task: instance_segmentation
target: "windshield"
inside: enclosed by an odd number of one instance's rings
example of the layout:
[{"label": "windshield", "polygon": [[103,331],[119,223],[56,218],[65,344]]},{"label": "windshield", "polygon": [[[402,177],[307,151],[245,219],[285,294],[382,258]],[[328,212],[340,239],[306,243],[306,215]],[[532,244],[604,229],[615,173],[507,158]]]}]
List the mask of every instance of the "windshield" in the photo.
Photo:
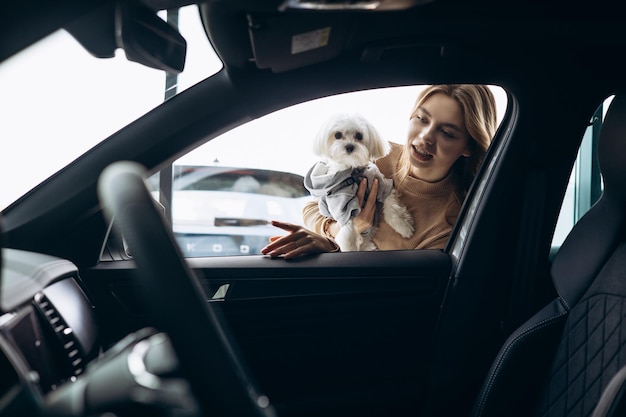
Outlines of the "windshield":
[{"label": "windshield", "polygon": [[[114,58],[100,59],[93,57],[66,31],[58,31],[6,61],[0,65],[0,78],[3,82],[3,93],[0,99],[3,116],[0,133],[3,143],[11,143],[10,152],[0,152],[0,177],[3,181],[0,196],[0,211],[44,180],[109,136],[163,102],[166,96],[166,72],[150,68],[127,60],[123,51],[119,50]],[[184,71],[177,76],[177,87],[167,92],[167,98],[216,73],[222,68],[222,64],[210,45],[204,32],[196,5],[180,9],[178,17],[179,30],[187,42],[187,56]],[[160,13],[161,18],[166,19],[165,13]]]}]

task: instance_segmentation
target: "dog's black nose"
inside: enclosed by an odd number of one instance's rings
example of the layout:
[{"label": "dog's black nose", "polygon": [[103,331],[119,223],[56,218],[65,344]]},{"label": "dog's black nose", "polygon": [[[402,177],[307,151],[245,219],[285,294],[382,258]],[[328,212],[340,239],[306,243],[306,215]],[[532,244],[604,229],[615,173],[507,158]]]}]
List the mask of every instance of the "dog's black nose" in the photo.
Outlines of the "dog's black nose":
[{"label": "dog's black nose", "polygon": [[346,147],[345,148],[347,153],[349,154],[353,152],[355,148],[354,145],[350,144],[351,145],[346,145]]}]

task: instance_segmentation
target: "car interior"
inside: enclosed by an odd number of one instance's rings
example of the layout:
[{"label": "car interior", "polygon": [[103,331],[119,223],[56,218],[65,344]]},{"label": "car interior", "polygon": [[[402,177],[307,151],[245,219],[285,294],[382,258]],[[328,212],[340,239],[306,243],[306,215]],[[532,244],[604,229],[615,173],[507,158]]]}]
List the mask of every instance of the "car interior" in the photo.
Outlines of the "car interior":
[{"label": "car interior", "polygon": [[[29,124],[50,127],[46,141],[64,153],[70,125],[56,131],[45,116],[54,109],[36,107],[36,99],[53,99],[71,124],[81,125],[83,116],[64,109],[61,96],[11,78],[7,69],[31,46],[46,49],[46,39],[61,30],[102,66],[116,55],[138,67],[147,67],[165,81],[159,104],[106,133],[88,125],[102,140],[3,207],[0,219],[0,416],[23,416],[379,416],[617,416],[625,414],[626,301],[626,65],[620,52],[626,47],[626,27],[616,4],[579,5],[563,1],[417,0],[340,1],[330,0],[63,0],[59,2],[8,1],[5,21],[0,27],[0,74],[9,89],[34,100],[24,105],[8,93],[2,101],[6,123],[24,116]],[[261,255],[257,246],[239,241],[231,253],[195,253],[193,243],[181,244],[176,182],[193,151],[230,140],[227,135],[243,127],[249,142],[273,148],[279,134],[255,126],[279,112],[328,98],[434,84],[480,84],[500,89],[505,97],[498,127],[444,249],[322,253],[288,260]],[[252,145],[237,145],[219,157],[252,158],[252,163],[233,172],[243,175],[282,173],[282,164],[308,152],[309,125],[290,130],[269,121],[273,130],[284,130],[292,146],[266,156]],[[179,75],[195,68],[191,39],[176,22],[181,11],[191,11],[219,63],[215,73],[170,96]],[[26,160],[16,157],[20,131],[0,130],[6,192],[21,173],[42,164],[43,148],[31,148]],[[212,226],[241,228],[267,239],[267,217],[235,214],[231,190],[201,194],[205,202],[229,201],[231,206]],[[123,91],[100,111],[77,102],[101,121],[115,118],[138,93]],[[32,70],[52,72],[57,65],[79,66],[51,48],[45,65],[31,65]],[[105,81],[85,71],[75,87]],[[391,104],[383,104],[381,120],[394,117]],[[321,110],[305,112],[308,120],[322,122]],[[291,183],[303,173],[285,172]],[[227,246],[211,241],[212,252]],[[380,105],[363,99],[364,108]]]}]

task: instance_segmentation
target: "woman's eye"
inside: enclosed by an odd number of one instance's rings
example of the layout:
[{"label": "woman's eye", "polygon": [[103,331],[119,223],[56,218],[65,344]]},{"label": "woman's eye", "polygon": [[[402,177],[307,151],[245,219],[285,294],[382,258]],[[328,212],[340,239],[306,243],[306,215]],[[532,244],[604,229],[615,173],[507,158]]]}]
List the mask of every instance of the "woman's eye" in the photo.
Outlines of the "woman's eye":
[{"label": "woman's eye", "polygon": [[341,139],[342,137],[342,133],[340,132],[335,132],[334,136],[336,140],[337,139]]},{"label": "woman's eye", "polygon": [[364,138],[363,137],[362,133],[358,132],[355,135],[356,140],[360,141]]},{"label": "woman's eye", "polygon": [[455,137],[454,134],[445,130],[441,130],[441,131],[443,134],[445,136],[449,138],[453,138]]}]

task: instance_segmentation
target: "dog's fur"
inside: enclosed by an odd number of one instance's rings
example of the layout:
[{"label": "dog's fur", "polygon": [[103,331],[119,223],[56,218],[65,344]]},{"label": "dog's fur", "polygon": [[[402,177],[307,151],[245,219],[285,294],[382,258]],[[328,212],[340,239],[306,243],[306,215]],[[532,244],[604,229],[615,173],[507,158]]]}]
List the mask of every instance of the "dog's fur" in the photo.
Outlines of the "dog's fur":
[{"label": "dog's fur", "polygon": [[[373,125],[360,115],[348,114],[337,114],[323,127],[314,140],[314,153],[322,159],[311,168],[304,181],[311,194],[320,198],[320,212],[338,221],[342,229],[335,238],[342,251],[378,250],[372,240],[381,212],[388,224],[403,237],[407,238],[413,235],[414,229],[413,219],[408,211],[399,201],[391,179],[385,178],[373,162],[388,153],[390,149],[389,143],[383,140]],[[356,194],[360,180],[364,177],[368,178],[368,195],[375,177],[379,179],[379,191],[377,197],[377,210],[373,228],[363,234],[357,233],[352,220],[361,210]],[[341,181],[341,187],[335,185],[316,190],[311,184],[312,178],[322,178],[320,177]],[[341,197],[340,204],[334,204],[327,199]]]}]

